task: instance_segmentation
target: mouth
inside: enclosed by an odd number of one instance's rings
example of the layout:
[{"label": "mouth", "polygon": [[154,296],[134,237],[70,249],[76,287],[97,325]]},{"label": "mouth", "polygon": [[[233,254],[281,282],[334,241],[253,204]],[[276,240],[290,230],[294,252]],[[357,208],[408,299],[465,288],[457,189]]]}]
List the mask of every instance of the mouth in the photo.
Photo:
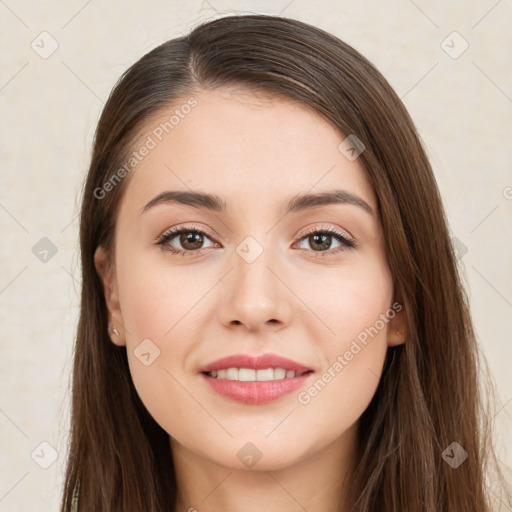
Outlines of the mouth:
[{"label": "mouth", "polygon": [[231,367],[225,369],[213,370],[209,372],[202,372],[206,375],[212,378],[234,381],[247,382],[259,382],[289,379],[302,376],[302,375],[313,372],[312,370],[308,370],[300,372],[283,368],[270,368],[260,369]]},{"label": "mouth", "polygon": [[314,372],[314,370],[292,360],[273,354],[266,354],[258,357],[243,355],[231,356],[217,360],[202,368],[199,373],[212,391],[228,399],[247,404],[255,405],[271,402],[288,395],[302,386]]}]

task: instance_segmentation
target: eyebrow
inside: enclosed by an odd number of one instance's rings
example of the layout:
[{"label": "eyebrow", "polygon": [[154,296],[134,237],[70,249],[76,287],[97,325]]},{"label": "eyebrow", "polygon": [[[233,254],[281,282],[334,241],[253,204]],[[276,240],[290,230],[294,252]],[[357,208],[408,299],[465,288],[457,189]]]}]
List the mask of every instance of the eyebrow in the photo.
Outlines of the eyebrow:
[{"label": "eyebrow", "polygon": [[[373,210],[370,205],[358,196],[345,190],[334,190],[325,192],[302,194],[292,197],[285,206],[283,214],[293,213],[320,206],[336,204],[350,204],[360,207],[371,215],[373,215]],[[150,200],[142,209],[140,214],[144,213],[158,205],[165,204],[175,203],[216,212],[223,212],[227,209],[225,201],[219,196],[212,194],[193,191],[165,191]]]}]

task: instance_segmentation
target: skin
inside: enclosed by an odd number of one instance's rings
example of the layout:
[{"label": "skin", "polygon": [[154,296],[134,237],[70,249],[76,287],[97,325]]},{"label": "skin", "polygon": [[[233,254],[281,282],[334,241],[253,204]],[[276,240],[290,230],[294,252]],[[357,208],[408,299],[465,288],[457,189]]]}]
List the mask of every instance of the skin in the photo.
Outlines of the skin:
[{"label": "skin", "polygon": [[[102,279],[111,323],[121,333],[111,341],[126,348],[133,382],[147,409],[170,436],[180,495],[179,511],[292,511],[329,512],[350,482],[350,473],[357,461],[358,421],[376,391],[388,346],[404,343],[408,332],[404,309],[393,317],[307,405],[298,402],[298,393],[307,389],[349,349],[354,339],[389,310],[396,299],[387,262],[375,195],[359,160],[350,161],[337,149],[344,136],[322,117],[300,103],[239,90],[219,89],[195,93],[198,104],[143,160],[131,174],[121,202],[115,236],[115,259],[109,263],[102,246],[95,253],[96,268]],[[214,393],[198,374],[198,368],[218,358],[238,353],[257,355],[273,352],[315,369],[303,388],[273,402],[256,405],[240,404]],[[353,204],[326,205],[283,216],[282,209],[292,195],[342,189],[357,195],[372,207],[374,215]],[[161,204],[141,214],[142,207],[165,190],[198,191],[220,195],[228,208],[222,214],[173,203]],[[164,251],[155,241],[171,227],[183,224],[209,231],[198,254],[183,256]],[[337,229],[356,240],[358,248],[333,253],[341,244],[332,237],[330,247],[315,251],[314,241],[304,233],[310,227]],[[256,260],[248,264],[235,250],[248,235],[254,238],[264,250]],[[133,353],[143,339],[151,339],[161,354],[147,367]],[[262,453],[261,459],[249,469],[236,455],[249,441]],[[159,113],[141,135],[143,139],[162,121],[168,119],[170,110]],[[190,250],[177,236],[170,242],[176,249]]]}]

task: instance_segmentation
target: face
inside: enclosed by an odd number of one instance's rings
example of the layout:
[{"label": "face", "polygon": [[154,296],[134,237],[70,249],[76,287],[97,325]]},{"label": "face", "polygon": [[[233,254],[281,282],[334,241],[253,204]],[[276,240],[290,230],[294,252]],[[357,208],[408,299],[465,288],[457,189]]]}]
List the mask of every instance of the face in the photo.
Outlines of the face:
[{"label": "face", "polygon": [[[96,268],[103,279],[111,326],[120,332],[111,341],[126,348],[133,383],[148,411],[178,445],[213,463],[241,469],[250,457],[262,456],[257,468],[268,470],[291,465],[344,442],[376,392],[388,346],[402,343],[406,335],[405,313],[397,303],[387,262],[375,195],[360,162],[338,148],[345,137],[315,112],[296,102],[221,88],[192,95],[197,102],[167,133],[160,128],[175,108],[160,112],[141,135],[141,140],[156,143],[129,176],[120,206],[115,235],[115,256],[110,265],[101,246],[95,253]],[[328,200],[296,201],[308,194],[336,193]],[[198,199],[195,193],[212,195],[208,201]]]}]

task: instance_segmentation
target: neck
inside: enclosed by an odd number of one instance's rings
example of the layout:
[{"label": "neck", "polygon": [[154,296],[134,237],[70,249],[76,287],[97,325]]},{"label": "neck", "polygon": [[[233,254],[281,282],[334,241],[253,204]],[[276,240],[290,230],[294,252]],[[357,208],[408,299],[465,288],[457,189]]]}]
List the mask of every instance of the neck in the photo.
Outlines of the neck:
[{"label": "neck", "polygon": [[[314,453],[304,454],[292,465],[272,470],[243,469],[223,466],[203,457],[171,438],[171,445],[178,490],[178,504],[173,512],[214,512],[220,510],[231,512],[242,510],[246,512],[259,512],[266,509],[275,512],[305,511],[312,512],[343,512],[348,509],[346,502],[347,492],[355,462],[358,443],[358,424],[356,423],[339,438]],[[338,509],[333,509],[333,504],[337,505]]]}]

